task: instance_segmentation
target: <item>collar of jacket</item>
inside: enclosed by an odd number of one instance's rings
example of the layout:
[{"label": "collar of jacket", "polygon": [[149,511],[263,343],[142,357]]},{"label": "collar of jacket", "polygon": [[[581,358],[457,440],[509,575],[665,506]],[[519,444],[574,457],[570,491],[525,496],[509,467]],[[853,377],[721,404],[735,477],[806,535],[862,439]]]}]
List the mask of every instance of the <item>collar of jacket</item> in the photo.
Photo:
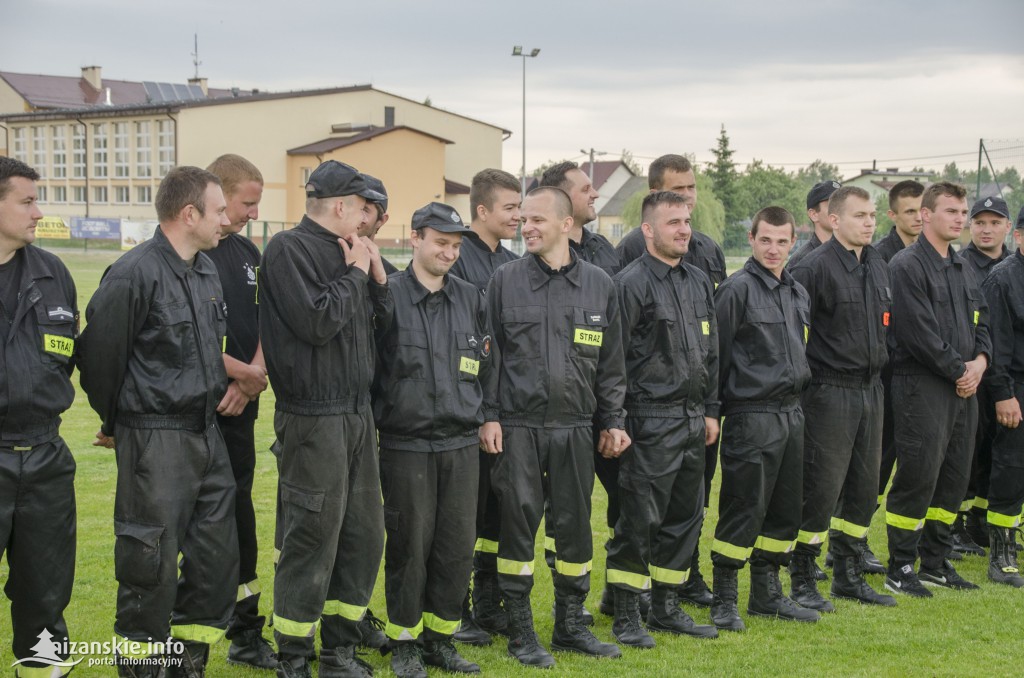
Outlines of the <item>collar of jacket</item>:
[{"label": "collar of jacket", "polygon": [[[308,215],[304,215],[301,221],[293,229],[332,243],[337,246],[339,236],[324,227],[312,219]],[[339,253],[341,251],[339,245]]]},{"label": "collar of jacket", "polygon": [[869,251],[873,252],[874,249],[866,246],[862,248],[861,256],[859,260],[853,251],[848,249],[844,246],[834,236],[822,246],[829,248],[828,251],[841,262],[845,269],[849,272],[853,272],[859,266],[868,264]]},{"label": "collar of jacket", "polygon": [[934,270],[941,271],[950,265],[954,265],[962,268],[964,261],[962,257],[952,248],[951,244],[947,244],[948,258],[942,257],[925,237],[923,233],[918,240],[906,249],[917,254],[930,264]]},{"label": "collar of jacket", "polygon": [[[187,274],[189,267],[181,258],[163,232],[162,227],[158,225],[153,235],[154,248],[158,250],[175,274],[182,278]],[[201,250],[195,256],[192,268],[196,274],[207,275],[216,274],[216,269],[212,262]]]},{"label": "collar of jacket", "polygon": [[[34,245],[28,244],[23,248],[24,252],[24,267],[22,273],[22,282],[29,279],[34,280],[46,278],[52,278],[53,274],[45,264],[39,250]],[[19,292],[24,288],[23,284]]]},{"label": "collar of jacket", "polygon": [[744,265],[744,269],[762,281],[769,290],[773,290],[780,285],[793,286],[794,280],[788,271],[783,267],[781,280],[774,275],[752,256],[751,256]]},{"label": "collar of jacket", "polygon": [[498,242],[497,246],[493,251],[483,240],[477,232],[471,230],[470,233],[464,233],[462,244],[463,248],[468,244],[475,247],[488,254],[495,254],[501,252],[505,249],[500,240]]},{"label": "collar of jacket", "polygon": [[1012,254],[1003,242],[1002,247],[999,257],[993,259],[976,247],[972,240],[961,252],[961,256],[965,257],[969,256],[974,259],[977,266],[982,269],[987,268],[1002,261]]},{"label": "collar of jacket", "polygon": [[[428,297],[432,292],[423,286],[416,276],[411,262],[406,268],[397,275],[409,278],[412,282],[411,284],[410,297],[413,303],[418,304]],[[443,285],[439,292],[443,293],[449,300],[454,301],[453,292],[453,286],[450,282],[448,273],[443,278]]]},{"label": "collar of jacket", "polygon": [[675,266],[671,266],[658,258],[650,254],[650,252],[645,250],[640,260],[662,281],[673,271],[678,270],[682,275],[686,275],[686,270],[682,260]]},{"label": "collar of jacket", "polygon": [[[548,273],[551,269],[544,264],[538,255],[531,255],[531,264],[528,269],[531,289],[535,291],[550,281],[552,273]],[[571,261],[564,273],[565,279],[579,288],[581,285],[581,272],[582,266],[577,254],[570,246],[570,255]]]}]

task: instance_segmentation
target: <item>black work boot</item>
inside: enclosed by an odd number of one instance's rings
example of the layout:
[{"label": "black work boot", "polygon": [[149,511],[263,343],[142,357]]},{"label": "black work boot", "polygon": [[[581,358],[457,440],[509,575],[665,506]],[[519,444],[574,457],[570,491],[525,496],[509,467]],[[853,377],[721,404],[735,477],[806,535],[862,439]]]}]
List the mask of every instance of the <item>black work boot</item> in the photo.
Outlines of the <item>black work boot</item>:
[{"label": "black work boot", "polygon": [[573,652],[601,658],[621,658],[621,651],[616,644],[599,641],[584,623],[582,618],[583,596],[561,593],[556,590],[556,599],[555,622],[552,634],[551,650]]},{"label": "black work boot", "polygon": [[[793,555],[789,569],[791,576],[791,599],[804,608],[816,610],[823,613],[830,613],[836,610],[832,603],[821,596],[817,588],[817,579],[815,573],[815,558],[809,553],[797,553]],[[834,571],[833,577],[837,576]]]},{"label": "black work boot", "polygon": [[638,648],[647,649],[655,647],[655,641],[644,628],[641,622],[641,615],[639,607],[640,594],[627,589],[613,587],[614,607],[614,619],[612,629],[613,634],[619,642],[625,645]]},{"label": "black work boot", "polygon": [[711,607],[711,620],[718,629],[739,632],[745,631],[745,625],[738,612],[738,570],[719,566],[713,566],[713,603]]},{"label": "black work boot", "polygon": [[451,640],[446,638],[441,640],[426,640],[422,659],[425,664],[438,667],[450,673],[457,673],[476,674],[481,672],[478,664],[468,661],[459,654]]},{"label": "black work boot", "polygon": [[383,630],[385,626],[385,622],[375,616],[369,608],[365,612],[363,619],[359,623],[359,629],[361,636],[360,646],[367,648],[379,650],[388,644],[388,639]]},{"label": "black work boot", "polygon": [[680,602],[707,608],[713,604],[713,596],[701,574],[699,562],[699,545],[695,547],[691,562],[691,568],[687,580],[676,592]]},{"label": "black work boot", "polygon": [[840,598],[854,600],[866,604],[885,606],[896,606],[897,602],[892,596],[881,594],[872,589],[864,579],[861,568],[862,562],[860,556],[836,556],[831,587],[831,595],[835,598]]},{"label": "black work boot", "polygon": [[603,589],[598,608],[599,612],[606,616],[615,616],[614,592],[616,590],[606,582]]},{"label": "black work boot", "polygon": [[1024,579],[1019,572],[1016,548],[1015,530],[1011,528],[1004,528],[989,524],[990,560],[988,570],[988,577],[991,581],[1012,586],[1018,588],[1024,587]]},{"label": "black work boot", "polygon": [[860,545],[861,554],[860,555],[860,565],[862,574],[886,574],[887,570],[871,549],[865,539]]},{"label": "black work boot", "polygon": [[355,654],[355,646],[341,646],[329,649],[322,648],[320,654],[318,673],[319,678],[368,678],[373,675],[373,668]]},{"label": "black work boot", "polygon": [[647,618],[647,626],[650,630],[668,632],[702,638],[717,638],[718,633],[714,625],[699,625],[687,614],[680,609],[676,592],[670,588],[657,585],[652,591],[652,603]]},{"label": "black work boot", "polygon": [[174,641],[183,644],[183,651],[179,654],[175,653],[169,657],[169,662],[165,675],[169,678],[205,678],[205,669],[209,655],[209,644],[195,641]]},{"label": "black work boot", "polygon": [[489,646],[492,641],[489,633],[482,628],[476,621],[470,607],[470,595],[468,591],[463,602],[462,614],[459,627],[453,635],[454,640],[474,646]]},{"label": "black work boot", "polygon": [[227,656],[227,663],[259,669],[276,669],[278,661],[277,655],[270,643],[263,637],[260,629],[247,629],[235,633],[231,640]]},{"label": "black work boot", "polygon": [[985,550],[979,545],[975,541],[965,527],[965,513],[961,512],[957,514],[951,527],[952,551],[966,555],[976,555],[984,557],[986,554]]},{"label": "black work boot", "polygon": [[990,538],[989,526],[985,512],[972,509],[965,514],[964,525],[965,531],[968,533],[975,543],[982,547],[989,547],[991,543]]},{"label": "black work boot", "polygon": [[508,615],[509,627],[508,654],[524,665],[541,668],[552,668],[555,664],[554,658],[540,643],[534,628],[531,606],[529,596],[517,598],[503,596],[503,602],[504,608]]},{"label": "black work boot", "polygon": [[391,651],[392,656],[390,662],[392,670],[397,678],[427,678],[427,672],[423,662],[419,645],[416,641],[392,642]]},{"label": "black work boot", "polygon": [[115,664],[119,678],[164,678],[166,674],[164,665],[151,663],[148,660],[156,658],[145,658],[141,660],[135,660],[119,655],[115,655]]},{"label": "black work boot", "polygon": [[501,596],[496,573],[477,571],[474,574],[474,584],[472,592],[472,613],[473,619],[480,628],[490,634],[507,634],[508,619],[501,601]]},{"label": "black work boot", "polygon": [[784,595],[779,573],[779,566],[765,563],[751,566],[751,585],[747,611],[751,615],[767,617],[773,617],[788,621],[817,622],[821,617],[816,610],[803,608]]},{"label": "black work boot", "polygon": [[291,655],[292,656],[279,656],[276,672],[277,678],[312,678],[312,671],[310,662],[307,657]]}]

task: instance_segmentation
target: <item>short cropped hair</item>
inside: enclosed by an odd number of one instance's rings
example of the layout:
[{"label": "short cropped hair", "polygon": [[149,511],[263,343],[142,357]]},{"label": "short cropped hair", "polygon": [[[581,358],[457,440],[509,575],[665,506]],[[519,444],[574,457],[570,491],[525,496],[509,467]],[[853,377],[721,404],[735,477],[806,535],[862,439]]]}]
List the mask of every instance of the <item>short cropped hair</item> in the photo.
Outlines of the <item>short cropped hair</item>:
[{"label": "short cropped hair", "polygon": [[905,180],[897,183],[890,189],[888,199],[889,205],[889,209],[896,213],[897,209],[897,201],[902,198],[909,197],[915,198],[921,196],[925,190],[923,185],[919,182],[915,180]]},{"label": "short cropped hair", "polygon": [[158,220],[162,222],[173,221],[186,206],[193,205],[201,215],[205,214],[205,192],[210,184],[221,185],[220,179],[211,172],[194,166],[180,166],[170,170],[160,184],[155,201]]},{"label": "short cropped hair", "polygon": [[757,236],[758,226],[762,221],[774,226],[782,226],[787,224],[791,225],[792,230],[792,234],[795,238],[795,220],[792,214],[786,209],[780,206],[768,206],[760,210],[754,215],[751,225],[751,236]]},{"label": "short cropped hair", "polygon": [[843,186],[834,191],[830,197],[828,203],[828,214],[834,214],[839,215],[848,198],[852,196],[866,200],[871,202],[870,194],[864,189],[856,186]]},{"label": "short cropped hair", "polygon": [[10,179],[16,177],[24,178],[33,181],[37,181],[41,178],[37,171],[23,162],[9,157],[0,157],[0,200],[5,198],[11,187]]},{"label": "short cropped hair", "polygon": [[541,177],[539,183],[539,187],[556,187],[565,191],[568,187],[569,180],[566,175],[571,171],[579,169],[579,165],[571,161],[563,161],[548,168]]},{"label": "short cropped hair", "polygon": [[642,221],[648,223],[652,213],[657,207],[664,204],[673,205],[686,204],[686,198],[680,194],[670,191],[656,191],[645,196],[642,203]]},{"label": "short cropped hair", "polygon": [[241,156],[234,154],[224,154],[217,158],[206,169],[220,178],[225,195],[232,195],[240,185],[252,181],[262,185],[264,181],[259,169],[252,163]]},{"label": "short cropped hair", "polygon": [[693,166],[689,159],[684,156],[676,154],[666,154],[654,160],[649,167],[648,176],[648,182],[650,190],[660,189],[664,180],[664,175],[666,171],[672,171],[682,173],[693,170]]},{"label": "short cropped hair", "polygon": [[943,181],[929,185],[924,191],[922,198],[922,209],[928,209],[933,212],[940,196],[945,196],[952,197],[959,200],[965,200],[967,195],[966,189],[962,186],[951,182]]},{"label": "short cropped hair", "polygon": [[470,202],[471,212],[475,217],[477,209],[481,205],[489,209],[494,205],[496,189],[501,188],[517,192],[521,190],[520,182],[511,174],[501,169],[487,168],[477,173],[472,179],[470,191]]},{"label": "short cropped hair", "polygon": [[560,188],[556,186],[543,185],[533,189],[527,193],[527,197],[549,193],[555,196],[554,204],[555,204],[557,218],[564,219],[568,217],[572,217],[572,203],[568,194]]}]

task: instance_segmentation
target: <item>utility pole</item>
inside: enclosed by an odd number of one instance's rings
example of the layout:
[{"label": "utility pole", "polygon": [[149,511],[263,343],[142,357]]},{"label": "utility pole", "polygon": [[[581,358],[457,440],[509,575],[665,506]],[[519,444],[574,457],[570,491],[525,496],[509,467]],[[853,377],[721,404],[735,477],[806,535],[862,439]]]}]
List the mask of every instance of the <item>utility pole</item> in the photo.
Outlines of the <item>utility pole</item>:
[{"label": "utility pole", "polygon": [[526,58],[536,58],[541,50],[538,48],[531,49],[529,53],[525,52],[521,45],[513,46],[512,56],[521,57],[522,61],[522,153],[521,180],[521,197],[525,200],[526,187],[527,183],[526,178]]},{"label": "utility pole", "polygon": [[594,168],[595,156],[602,156],[608,153],[601,151],[597,151],[593,148],[589,148],[589,152],[586,148],[579,151],[584,154],[589,154],[589,178],[591,185],[593,185],[594,175]]}]

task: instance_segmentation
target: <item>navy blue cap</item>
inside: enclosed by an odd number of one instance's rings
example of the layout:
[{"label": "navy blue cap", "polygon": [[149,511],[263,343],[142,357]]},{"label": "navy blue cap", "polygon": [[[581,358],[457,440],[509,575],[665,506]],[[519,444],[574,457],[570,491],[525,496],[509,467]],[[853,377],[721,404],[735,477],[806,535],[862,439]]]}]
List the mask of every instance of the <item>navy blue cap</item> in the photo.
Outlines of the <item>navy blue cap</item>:
[{"label": "navy blue cap", "polygon": [[450,206],[439,202],[432,202],[413,213],[411,228],[417,230],[428,227],[443,233],[461,233],[467,235],[473,233],[464,223],[456,210]]},{"label": "navy blue cap", "polygon": [[350,195],[358,195],[368,200],[376,202],[386,199],[386,197],[368,187],[364,178],[355,168],[343,163],[333,160],[328,160],[317,167],[311,174],[305,186],[306,197],[326,198]]},{"label": "navy blue cap", "polygon": [[829,199],[833,193],[841,187],[840,182],[833,180],[828,180],[817,183],[813,186],[807,195],[806,204],[807,209],[817,208],[820,203]]},{"label": "navy blue cap", "polygon": [[383,195],[383,200],[370,200],[373,202],[380,205],[383,213],[386,213],[388,208],[388,195],[385,186],[381,180],[368,174],[363,173],[362,175],[366,184],[369,189]]},{"label": "navy blue cap", "polygon": [[1008,219],[1010,218],[1009,211],[1007,204],[1002,198],[993,196],[994,197],[979,198],[974,204],[971,209],[969,218],[972,219],[978,214],[985,212],[991,212]]}]

